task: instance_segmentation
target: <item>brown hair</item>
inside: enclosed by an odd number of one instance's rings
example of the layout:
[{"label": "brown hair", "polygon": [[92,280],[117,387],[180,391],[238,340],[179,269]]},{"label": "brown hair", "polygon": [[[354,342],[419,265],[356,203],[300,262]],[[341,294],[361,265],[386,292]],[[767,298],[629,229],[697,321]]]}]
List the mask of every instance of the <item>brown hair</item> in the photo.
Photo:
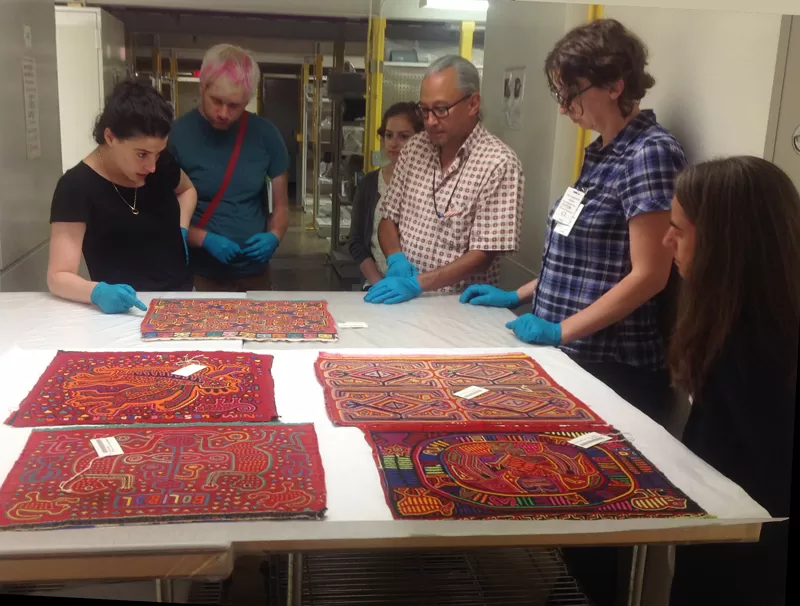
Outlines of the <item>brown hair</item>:
[{"label": "brown hair", "polygon": [[648,51],[640,39],[614,19],[600,19],[573,29],[558,41],[547,57],[544,68],[551,92],[558,98],[557,82],[567,93],[560,101],[568,109],[581,90],[577,78],[586,78],[593,87],[606,87],[620,80],[624,81],[624,88],[618,100],[621,113],[625,117],[630,115],[634,107],[645,95],[647,90],[655,84],[655,80],[646,70]]},{"label": "brown hair", "polygon": [[694,256],[679,295],[676,327],[670,348],[670,364],[675,382],[690,393],[699,393],[715,359],[721,352],[732,332],[736,331],[738,345],[744,343],[750,357],[767,358],[782,367],[788,363],[789,381],[795,381],[800,315],[800,196],[787,175],[775,165],[760,158],[741,156],[707,162],[686,168],[676,179],[675,196],[695,230]]},{"label": "brown hair", "polygon": [[383,115],[381,124],[377,134],[381,137],[384,137],[388,121],[392,117],[402,116],[406,117],[411,124],[415,133],[421,132],[425,126],[416,104],[409,102],[399,102],[390,106]]}]

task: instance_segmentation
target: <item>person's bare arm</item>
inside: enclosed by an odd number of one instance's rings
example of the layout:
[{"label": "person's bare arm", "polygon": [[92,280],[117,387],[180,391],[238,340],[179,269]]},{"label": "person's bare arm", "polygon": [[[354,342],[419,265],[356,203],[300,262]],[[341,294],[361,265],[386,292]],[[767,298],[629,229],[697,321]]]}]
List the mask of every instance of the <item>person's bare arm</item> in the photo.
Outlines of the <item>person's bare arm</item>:
[{"label": "person's bare arm", "polygon": [[269,230],[277,236],[279,240],[282,240],[288,230],[289,216],[288,187],[288,173],[284,173],[271,180],[273,208],[269,224]]},{"label": "person's bare arm", "polygon": [[47,281],[48,287],[51,293],[61,298],[83,303],[91,303],[91,294],[97,283],[86,280],[77,274],[82,256],[82,245],[87,225],[79,223],[55,222],[51,226],[51,233]]},{"label": "person's bare arm", "polygon": [[534,280],[523,285],[517,289],[517,295],[521,303],[523,303],[532,300],[533,294],[535,293],[538,282],[538,278]]},{"label": "person's bare arm", "polygon": [[179,183],[175,191],[180,207],[180,226],[188,229],[197,204],[197,191],[186,173],[181,169]]},{"label": "person's bare arm", "polygon": [[374,285],[383,278],[383,274],[380,271],[374,259],[370,257],[366,259],[359,265],[359,269],[366,279],[368,284]]},{"label": "person's bare arm", "polygon": [[379,230],[378,234],[380,246],[387,258],[391,255],[401,251],[400,236],[398,225],[389,219],[383,218],[379,224]]},{"label": "person's bare arm", "polygon": [[669,225],[669,212],[657,211],[644,213],[633,217],[629,222],[629,231],[632,268],[628,275],[591,305],[561,323],[562,343],[568,343],[595,333],[620,321],[664,289],[669,277],[672,261],[672,254],[661,243]]},{"label": "person's bare arm", "polygon": [[423,291],[434,291],[458,283],[475,274],[485,272],[499,253],[494,251],[490,252],[473,250],[467,252],[456,260],[432,271],[421,274],[417,277]]}]

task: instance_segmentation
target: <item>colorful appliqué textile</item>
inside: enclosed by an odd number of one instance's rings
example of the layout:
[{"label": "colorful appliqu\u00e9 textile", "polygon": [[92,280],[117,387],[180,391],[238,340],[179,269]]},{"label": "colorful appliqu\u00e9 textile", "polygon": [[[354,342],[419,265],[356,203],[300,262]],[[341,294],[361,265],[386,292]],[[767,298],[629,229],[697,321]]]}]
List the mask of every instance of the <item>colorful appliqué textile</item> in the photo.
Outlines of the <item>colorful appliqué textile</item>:
[{"label": "colorful appliqu\u00e9 textile", "polygon": [[[172,352],[59,352],[16,412],[12,413],[5,424],[21,427],[149,423],[222,422],[268,422],[277,419],[271,373],[272,356],[241,352],[213,352],[182,351]],[[175,376],[174,372],[186,367],[190,361],[206,367],[189,376]]]},{"label": "colorful appliqu\u00e9 textile", "polygon": [[437,433],[392,431],[367,433],[380,471],[387,501],[396,519],[558,519],[581,520],[651,517],[704,517],[705,512],[672,484],[628,443],[616,435],[612,441],[584,449],[567,442],[583,432],[503,433]]},{"label": "colorful appliqu\u00e9 textile", "polygon": [[[321,353],[316,363],[317,376],[324,389],[328,414],[334,424],[390,429],[399,428],[436,431],[447,425],[476,430],[506,427],[543,429],[605,426],[605,422],[583,403],[557,384],[534,360],[524,354],[407,357],[355,356]],[[486,388],[489,392],[470,399],[454,395],[471,386]]]},{"label": "colorful appliqu\u00e9 textile", "polygon": [[338,340],[335,322],[327,310],[327,303],[323,301],[263,301],[240,299],[153,299],[141,326],[142,340],[184,340],[237,339],[255,341],[319,341],[330,342]]},{"label": "colorful appliqu\u00e9 textile", "polygon": [[[313,425],[222,425],[111,427],[70,430],[34,430],[20,456],[0,489],[0,529],[36,529],[78,526],[172,523],[176,522],[305,518],[320,518],[324,514],[326,497],[323,470]],[[90,439],[114,437],[124,453],[99,458]]]}]

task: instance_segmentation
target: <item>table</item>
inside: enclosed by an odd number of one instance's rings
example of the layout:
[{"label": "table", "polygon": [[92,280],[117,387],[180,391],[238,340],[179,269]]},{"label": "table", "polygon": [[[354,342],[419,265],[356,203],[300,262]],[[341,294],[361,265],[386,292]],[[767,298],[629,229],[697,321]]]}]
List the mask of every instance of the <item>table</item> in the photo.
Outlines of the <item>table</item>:
[{"label": "table", "polygon": [[[333,316],[340,321],[366,321],[370,328],[343,331],[337,344],[293,343],[276,344],[227,342],[204,343],[206,349],[252,349],[272,353],[278,410],[284,422],[314,422],[326,471],[329,510],[325,521],[218,522],[0,533],[0,582],[92,579],[173,578],[199,576],[224,577],[230,572],[234,554],[344,549],[513,546],[634,545],[758,540],[761,524],[770,520],[769,514],[735,485],[692,454],[664,430],[554,348],[523,346],[503,326],[513,316],[510,311],[462,306],[454,296],[425,297],[397,307],[362,304],[360,293],[248,293],[256,299],[328,299]],[[321,388],[314,377],[313,362],[319,352],[343,348],[359,354],[430,353],[521,351],[533,356],[554,379],[632,439],[635,446],[680,488],[717,519],[650,519],[594,521],[429,521],[393,520],[384,500],[377,469],[359,429],[333,427],[325,415]],[[46,294],[0,295],[0,385],[0,411],[12,408],[23,398],[57,349],[200,349],[201,342],[140,342],[137,335],[142,313],[137,311],[124,316],[105,316],[90,308],[57,301]],[[25,442],[28,429],[0,426],[0,479],[4,478]],[[641,578],[643,558],[639,552],[633,580]],[[355,494],[342,471],[357,479],[359,491]],[[153,295],[143,294],[146,303]]]}]

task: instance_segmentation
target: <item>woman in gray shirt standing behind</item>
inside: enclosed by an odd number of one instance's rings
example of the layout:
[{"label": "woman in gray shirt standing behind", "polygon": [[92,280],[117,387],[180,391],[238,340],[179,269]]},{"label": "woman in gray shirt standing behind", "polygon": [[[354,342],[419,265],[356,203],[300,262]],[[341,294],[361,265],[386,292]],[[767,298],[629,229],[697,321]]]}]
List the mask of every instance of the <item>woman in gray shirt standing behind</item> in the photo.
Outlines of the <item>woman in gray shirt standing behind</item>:
[{"label": "woman in gray shirt standing behind", "polygon": [[423,130],[423,121],[415,103],[402,102],[395,104],[388,108],[384,115],[378,132],[389,160],[389,164],[364,176],[356,191],[352,212],[352,221],[349,239],[349,250],[365,279],[364,290],[383,278],[387,270],[387,261],[379,244],[377,226],[382,217],[378,208],[378,201],[385,195],[393,174],[394,168],[406,143],[416,134]]}]

